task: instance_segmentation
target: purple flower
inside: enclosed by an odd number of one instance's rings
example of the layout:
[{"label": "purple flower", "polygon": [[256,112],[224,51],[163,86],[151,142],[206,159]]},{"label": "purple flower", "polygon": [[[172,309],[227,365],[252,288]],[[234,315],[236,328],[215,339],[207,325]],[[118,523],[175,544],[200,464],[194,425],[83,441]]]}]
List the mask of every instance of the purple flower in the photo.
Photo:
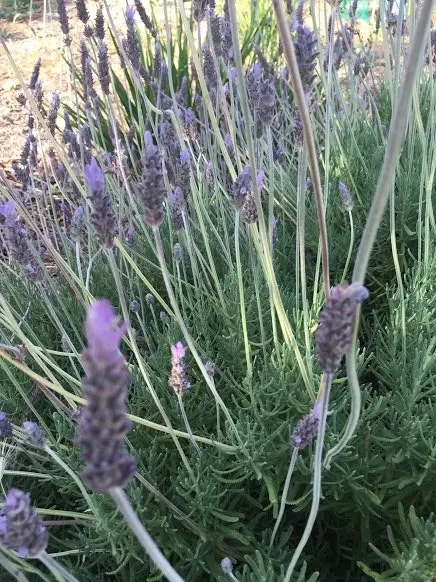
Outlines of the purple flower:
[{"label": "purple flower", "polygon": [[47,124],[52,135],[54,135],[56,126],[57,117],[60,105],[60,96],[58,92],[54,92],[52,96],[52,100],[47,115]]},{"label": "purple flower", "polygon": [[102,7],[101,9],[101,6],[97,8],[95,19],[95,35],[99,40],[103,40],[105,35],[105,22]]},{"label": "purple flower", "polygon": [[354,204],[350,193],[349,190],[346,185],[341,182],[339,184],[339,192],[341,203],[343,208],[348,211],[352,210]]},{"label": "purple flower", "polygon": [[186,390],[190,388],[190,384],[187,380],[185,356],[186,356],[186,349],[182,342],[179,342],[171,347],[172,365],[171,374],[169,378],[169,384],[174,390],[176,394],[183,396]]},{"label": "purple flower", "polygon": [[166,190],[164,180],[164,172],[162,166],[162,155],[158,148],[154,145],[151,134],[147,132],[144,139],[145,147],[142,159],[143,174],[142,179],[137,186],[136,191],[144,211],[144,218],[148,225],[153,227],[157,227],[162,223],[164,216],[163,207],[163,203],[166,196]]},{"label": "purple flower", "polygon": [[2,411],[0,411],[0,437],[3,438],[9,438],[13,436],[13,430],[12,425],[7,415]]},{"label": "purple flower", "polygon": [[2,512],[0,514],[0,544],[9,549],[17,552],[18,556],[23,558],[28,557],[36,557],[47,548],[47,534],[40,518],[36,512],[34,507],[30,506],[30,495],[17,489],[10,489],[6,497]]},{"label": "purple flower", "polygon": [[129,25],[133,24],[135,13],[135,7],[127,7],[125,15],[126,15],[126,20],[128,24]]},{"label": "purple flower", "polygon": [[333,373],[339,368],[342,358],[348,350],[351,344],[353,328],[357,305],[367,299],[369,294],[367,289],[359,283],[352,283],[350,286],[347,282],[343,282],[332,289],[330,295],[327,299],[325,308],[320,314],[319,319],[320,323],[316,332],[316,344],[318,360],[323,371],[329,373]]},{"label": "purple flower", "polygon": [[77,15],[79,19],[80,20],[85,24],[88,22],[89,18],[89,13],[86,6],[85,0],[76,0],[76,5]]},{"label": "purple flower", "polygon": [[308,95],[312,88],[315,77],[316,57],[320,54],[316,50],[317,41],[314,32],[306,26],[302,24],[297,24],[295,28],[296,37],[294,43],[295,51],[304,92]]},{"label": "purple flower", "polygon": [[45,435],[43,430],[34,422],[27,421],[23,423],[23,427],[27,440],[31,443],[38,447],[43,448],[45,444]]},{"label": "purple flower", "polygon": [[222,569],[223,573],[227,574],[231,574],[233,570],[233,566],[231,561],[230,558],[226,557],[222,559],[220,564]]},{"label": "purple flower", "polygon": [[75,241],[79,241],[83,234],[84,220],[84,210],[83,206],[79,206],[75,211],[72,217],[70,228],[70,237]]},{"label": "purple flower", "polygon": [[108,52],[106,44],[101,40],[98,43],[98,75],[103,93],[107,95],[109,94],[110,78],[108,56]]},{"label": "purple flower", "polygon": [[91,162],[85,167],[85,176],[90,192],[90,197],[93,207],[93,211],[91,215],[91,223],[103,248],[112,248],[114,243],[114,238],[118,232],[117,221],[112,208],[112,202],[105,189],[104,173],[98,165],[94,157],[91,157]]},{"label": "purple flower", "polygon": [[156,38],[157,34],[155,29],[150,18],[147,13],[141,1],[142,0],[135,0],[135,6],[140,18],[145,26],[149,31],[154,38]]},{"label": "purple flower", "polygon": [[215,15],[211,15],[210,20],[211,41],[217,58],[223,56],[223,35],[222,31],[223,25],[223,17]]},{"label": "purple flower", "polygon": [[302,449],[309,445],[316,436],[322,411],[323,403],[323,397],[317,401],[315,405],[310,412],[301,418],[295,427],[291,437],[291,443],[294,448]]},{"label": "purple flower", "polygon": [[126,10],[127,34],[125,41],[125,48],[127,55],[131,62],[133,68],[137,71],[139,71],[141,67],[141,60],[140,45],[138,37],[134,25],[135,7],[128,7]]},{"label": "purple flower", "polygon": [[127,243],[130,247],[131,246],[134,244],[135,236],[135,230],[133,226],[129,226],[125,231],[125,235],[126,245]]},{"label": "purple flower", "polygon": [[180,152],[180,161],[183,163],[189,163],[190,161],[190,156],[189,152],[186,148]]},{"label": "purple flower", "polygon": [[78,442],[80,446],[82,458],[86,465],[83,475],[85,483],[90,490],[104,492],[116,487],[124,487],[136,471],[136,460],[125,451],[123,441],[131,426],[126,414],[125,398],[130,382],[130,378],[126,369],[126,362],[119,350],[119,345],[126,330],[126,324],[117,325],[116,316],[110,303],[106,300],[99,300],[94,302],[88,310],[85,330],[87,339],[88,347],[82,354],[85,376],[82,381],[82,388],[87,404],[80,417],[78,425]]},{"label": "purple flower", "polygon": [[14,202],[10,201],[0,205],[0,231],[3,231],[3,237],[11,260],[16,262],[25,276],[33,280],[39,280],[41,277],[41,270],[32,251],[31,245],[25,228],[21,226],[16,210]]},{"label": "purple flower", "polygon": [[203,60],[203,68],[206,86],[212,100],[214,100],[216,96],[218,77],[212,53],[208,44],[207,43],[202,46]]},{"label": "purple flower", "polygon": [[172,192],[168,198],[170,207],[171,218],[174,230],[179,231],[184,227],[184,223],[183,216],[186,211],[186,203],[183,191],[180,187],[176,187],[173,193]]},{"label": "purple flower", "polygon": [[233,185],[232,190],[230,194],[231,202],[236,210],[240,210],[242,207],[247,196],[251,193],[252,189],[252,183],[251,170],[248,166],[242,170]]},{"label": "purple flower", "polygon": [[70,44],[69,33],[69,23],[67,13],[65,0],[57,0],[57,7],[61,29],[64,35],[65,39],[64,38],[66,45]]},{"label": "purple flower", "polygon": [[205,19],[206,13],[206,9],[208,5],[208,0],[193,0],[192,5],[192,11],[194,22],[195,20],[198,24],[199,23]]},{"label": "purple flower", "polygon": [[41,65],[41,58],[38,58],[35,65],[33,70],[31,76],[29,83],[29,88],[31,91],[35,90],[36,84],[39,78],[39,76]]},{"label": "purple flower", "polygon": [[104,191],[104,173],[98,165],[95,158],[92,156],[90,163],[85,169],[85,176],[89,187],[91,191]]}]

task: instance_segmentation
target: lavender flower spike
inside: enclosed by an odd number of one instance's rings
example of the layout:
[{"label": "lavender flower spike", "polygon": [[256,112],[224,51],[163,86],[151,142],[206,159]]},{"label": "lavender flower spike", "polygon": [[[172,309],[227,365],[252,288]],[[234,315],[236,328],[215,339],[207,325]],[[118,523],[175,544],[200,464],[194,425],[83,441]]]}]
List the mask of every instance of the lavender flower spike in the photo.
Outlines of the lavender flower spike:
[{"label": "lavender flower spike", "polygon": [[301,418],[295,427],[291,437],[291,443],[294,448],[302,449],[309,445],[317,435],[318,427],[321,416],[323,400],[322,398],[317,401],[315,405],[310,412]]},{"label": "lavender flower spike", "polygon": [[230,194],[231,203],[236,210],[240,210],[242,207],[248,195],[250,195],[252,191],[252,183],[251,170],[248,166],[242,170],[233,185],[232,191]]},{"label": "lavender flower spike", "polygon": [[104,173],[99,167],[93,156],[90,163],[85,167],[85,176],[90,192],[90,197],[93,207],[93,212],[91,215],[91,223],[98,237],[100,243],[104,248],[109,249],[113,247],[115,237],[117,233],[117,221],[112,208],[112,202],[105,190]]},{"label": "lavender flower spike", "polygon": [[2,411],[0,411],[0,437],[3,438],[11,438],[13,435],[13,430],[12,425],[7,415]]},{"label": "lavender flower spike", "polygon": [[342,358],[348,350],[352,341],[352,335],[357,305],[367,299],[369,294],[367,289],[359,283],[353,283],[350,285],[346,282],[343,283],[333,288],[328,298],[324,309],[319,316],[320,324],[316,333],[316,344],[318,359],[323,371],[327,373],[335,373],[340,365]]},{"label": "lavender flower spike", "polygon": [[45,435],[43,430],[34,422],[27,421],[23,423],[23,427],[27,440],[34,445],[38,447],[43,448],[45,444]]},{"label": "lavender flower spike", "polygon": [[61,29],[64,36],[64,40],[67,46],[71,44],[71,40],[69,37],[69,32],[70,30],[68,17],[66,7],[66,0],[57,0],[57,7]]},{"label": "lavender flower spike", "polygon": [[19,557],[35,557],[45,551],[47,544],[47,534],[40,518],[33,507],[30,504],[30,495],[17,489],[11,489],[8,493],[6,497],[2,512],[0,514],[0,544],[6,548],[17,552]]},{"label": "lavender flower spike", "polygon": [[182,342],[179,342],[171,347],[172,361],[172,367],[171,374],[169,378],[169,384],[174,390],[176,394],[182,396],[190,388],[190,384],[187,380],[185,356],[186,354],[186,349]]},{"label": "lavender flower spike", "polygon": [[92,304],[88,311],[86,323],[86,334],[88,347],[82,354],[82,360],[85,371],[85,376],[82,381],[82,388],[87,404],[80,417],[78,428],[78,442],[80,446],[82,458],[86,464],[83,475],[85,483],[89,489],[98,492],[106,492],[114,488],[125,486],[136,470],[136,460],[126,452],[123,446],[123,440],[131,425],[126,416],[125,398],[130,381],[126,366],[126,362],[119,350],[119,344],[126,330],[126,325],[116,326],[116,316],[110,303],[106,300],[98,300]]},{"label": "lavender flower spike", "polygon": [[136,190],[144,211],[144,219],[149,226],[158,227],[162,222],[164,217],[163,204],[166,194],[166,190],[164,180],[164,173],[162,165],[162,155],[158,148],[154,145],[150,132],[146,132],[144,141],[145,143],[145,148],[142,159],[143,175],[142,179],[137,186]]},{"label": "lavender flower spike", "polygon": [[342,206],[344,210],[349,211],[353,209],[353,201],[350,193],[348,188],[347,187],[344,183],[340,182],[339,185],[339,192],[341,203]]}]

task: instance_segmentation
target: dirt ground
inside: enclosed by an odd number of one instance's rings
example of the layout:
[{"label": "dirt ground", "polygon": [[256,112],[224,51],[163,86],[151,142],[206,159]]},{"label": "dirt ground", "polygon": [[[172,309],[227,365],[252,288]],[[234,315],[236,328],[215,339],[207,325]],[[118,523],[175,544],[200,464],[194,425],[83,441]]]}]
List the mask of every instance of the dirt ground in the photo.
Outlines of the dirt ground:
[{"label": "dirt ground", "polygon": [[[27,15],[15,21],[0,20],[0,33],[6,44],[26,83],[28,82],[37,59],[41,58],[40,78],[43,85],[44,97],[50,101],[53,91],[60,91],[62,101],[70,100],[72,91],[65,59],[67,55],[58,21],[57,13],[49,14],[45,17],[41,8],[32,18],[30,23]],[[11,163],[19,158],[25,137],[25,128],[27,121],[26,109],[18,103],[16,97],[20,89],[19,83],[12,69],[4,48],[0,46],[0,167],[10,175]],[[67,6],[71,31],[72,51],[76,59],[79,53],[78,45],[83,31],[83,25],[76,17],[75,3],[70,2]],[[109,3],[118,31],[124,30],[125,26],[122,10],[124,5],[116,0]],[[88,3],[92,22],[98,6],[98,2]],[[57,4],[52,1],[52,7]]]},{"label": "dirt ground", "polygon": [[[45,97],[50,98],[53,91],[58,90],[62,92],[68,91],[66,65],[63,59],[63,44],[59,25],[54,16],[47,18],[45,23],[42,12],[33,16],[31,23],[27,18],[13,22],[0,19],[0,33],[5,41],[14,60],[21,72],[25,81],[28,82],[36,61],[40,57],[42,62],[40,75],[43,85]],[[27,120],[26,110],[17,101],[16,97],[19,92],[20,87],[4,49],[0,46],[0,167],[8,171],[12,162],[18,158],[24,142],[25,128]],[[76,9],[72,5],[69,10],[72,17]]]}]

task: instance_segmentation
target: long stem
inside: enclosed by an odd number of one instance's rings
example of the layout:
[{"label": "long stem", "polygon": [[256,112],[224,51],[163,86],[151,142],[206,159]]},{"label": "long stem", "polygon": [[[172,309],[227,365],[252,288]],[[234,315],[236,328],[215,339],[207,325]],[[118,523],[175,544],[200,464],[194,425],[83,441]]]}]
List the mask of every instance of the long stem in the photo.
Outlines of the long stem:
[{"label": "long stem", "polygon": [[312,504],[307,523],[298,545],[295,551],[290,564],[285,575],[284,582],[290,582],[296,565],[309,538],[313,528],[318,512],[321,496],[322,466],[322,458],[327,416],[330,391],[333,375],[331,374],[326,374],[324,389],[322,394],[323,402],[321,414],[319,421],[316,445],[315,450],[313,468],[313,483]]},{"label": "long stem", "polygon": [[142,524],[132,507],[122,488],[115,488],[110,490],[110,493],[124,517],[128,525],[150,558],[166,578],[171,582],[183,582],[183,580],[177,572],[173,568],[162,553]]},{"label": "long stem", "polygon": [[28,578],[18,569],[18,566],[6,558],[0,550],[0,566],[12,576],[19,582],[29,582]]},{"label": "long stem", "polygon": [[178,401],[180,409],[181,414],[187,431],[190,437],[191,442],[198,453],[200,453],[200,451],[199,447],[194,438],[193,435],[186,413],[183,402],[183,398],[181,394],[178,394]]},{"label": "long stem", "polygon": [[48,568],[59,582],[80,582],[71,574],[58,562],[50,555],[46,552],[42,552],[42,553],[38,555],[38,559]]},{"label": "long stem", "polygon": [[[340,453],[344,448],[353,435],[359,419],[361,406],[361,393],[355,363],[356,353],[354,340],[353,344],[348,353],[346,362],[347,366],[347,375],[351,393],[351,409],[343,435],[336,445],[325,454],[324,466],[327,470],[330,468],[332,459]],[[359,304],[357,308],[356,319],[360,309],[360,305]],[[355,328],[355,333],[357,332],[357,328]]]},{"label": "long stem", "polygon": [[355,239],[354,230],[354,223],[353,219],[352,212],[351,210],[348,211],[350,226],[350,240],[348,253],[342,276],[342,280],[346,280],[348,270],[354,245],[354,237]]},{"label": "long stem", "polygon": [[[411,44],[403,83],[399,92],[391,122],[384,161],[371,207],[366,222],[358,250],[353,273],[353,282],[358,282],[363,284],[373,246],[386,206],[406,133],[415,80],[420,68],[418,64],[422,62],[424,47],[427,36],[427,30],[433,6],[433,0],[427,0],[423,5]],[[354,325],[353,342],[346,356],[347,371],[351,395],[351,410],[344,433],[337,445],[332,449],[326,457],[326,465],[330,463],[333,457],[340,453],[345,447],[355,431],[360,414],[361,398],[356,366],[356,342],[360,313],[360,307],[358,306]]]},{"label": "long stem", "polygon": [[235,212],[235,251],[237,270],[240,305],[241,319],[244,341],[245,352],[247,372],[247,376],[251,377],[252,373],[251,355],[248,335],[246,314],[244,289],[242,277],[242,272],[240,252],[240,241],[239,237],[240,225],[240,217],[239,212]]},{"label": "long stem", "polygon": [[292,476],[298,456],[299,450],[298,448],[294,448],[292,454],[291,459],[286,477],[285,482],[283,489],[280,507],[279,511],[273,531],[271,538],[270,544],[270,548],[273,546],[276,535],[280,524],[283,517],[286,505],[287,496],[289,489],[291,481]]},{"label": "long stem", "polygon": [[274,7],[284,52],[289,70],[296,103],[298,107],[303,127],[305,145],[307,146],[308,164],[310,169],[313,185],[316,203],[318,224],[320,232],[321,250],[323,273],[324,292],[326,299],[330,293],[329,270],[328,241],[325,217],[325,212],[320,175],[315,144],[306,97],[304,93],[295,52],[286,17],[283,7],[282,0],[273,0]]}]

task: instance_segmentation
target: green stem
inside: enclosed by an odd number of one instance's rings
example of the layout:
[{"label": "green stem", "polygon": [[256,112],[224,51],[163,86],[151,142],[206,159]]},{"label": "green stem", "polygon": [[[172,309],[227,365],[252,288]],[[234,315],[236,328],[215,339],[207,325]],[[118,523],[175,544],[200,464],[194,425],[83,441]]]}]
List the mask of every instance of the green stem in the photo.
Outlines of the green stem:
[{"label": "green stem", "polygon": [[[305,254],[305,216],[306,194],[306,182],[307,158],[305,149],[300,149],[298,156],[298,179],[297,202],[297,251],[300,268],[301,293],[306,347],[306,357],[308,372],[311,377],[312,375],[311,343],[310,332],[309,313],[307,297],[306,259]],[[298,287],[296,291],[298,296]]]},{"label": "green stem", "polygon": [[183,420],[191,441],[194,447],[198,453],[200,453],[200,449],[195,440],[187,417],[183,402],[183,398],[181,394],[178,394],[178,401],[182,417]]},{"label": "green stem", "polygon": [[346,280],[349,266],[351,259],[354,243],[355,236],[354,235],[354,223],[353,219],[352,212],[351,210],[348,211],[350,226],[350,240],[348,252],[345,266],[343,272],[341,281],[342,280]]},{"label": "green stem", "polygon": [[308,161],[312,179],[316,203],[318,224],[320,232],[322,262],[323,272],[324,293],[326,298],[328,297],[330,292],[329,271],[328,241],[323,198],[321,182],[316,149],[306,97],[304,92],[294,48],[282,2],[282,0],[273,0],[280,36],[289,70],[296,103],[298,107],[303,127],[305,145],[307,149]]},{"label": "green stem", "polygon": [[245,303],[244,289],[242,277],[242,271],[240,253],[239,230],[240,232],[240,217],[239,212],[235,212],[235,251],[237,271],[240,305],[241,318],[244,340],[246,362],[247,372],[247,376],[251,377],[252,371],[250,348],[248,336]]},{"label": "green stem", "polygon": [[331,374],[326,374],[325,381],[324,390],[321,397],[323,400],[321,413],[318,426],[318,431],[314,456],[313,469],[313,481],[312,504],[308,519],[304,530],[286,573],[284,582],[290,582],[296,565],[307,542],[311,534],[318,512],[321,496],[322,466],[322,457],[327,417],[330,391],[333,375]]},{"label": "green stem", "polygon": [[29,582],[27,577],[18,569],[18,566],[6,558],[0,550],[0,566],[12,576],[19,582]]},{"label": "green stem", "polygon": [[128,525],[150,558],[166,578],[171,582],[183,582],[183,580],[177,572],[173,568],[167,560],[144,527],[137,516],[124,492],[121,488],[113,488],[109,492],[122,513]]},{"label": "green stem", "polygon": [[294,448],[292,454],[282,494],[280,507],[272,535],[269,547],[272,548],[278,529],[284,514],[286,503],[288,493],[291,481],[292,476],[298,456],[299,450],[298,448]]},{"label": "green stem", "polygon": [[50,555],[45,551],[37,556],[40,561],[48,568],[59,582],[80,582],[72,575],[58,562]]}]

